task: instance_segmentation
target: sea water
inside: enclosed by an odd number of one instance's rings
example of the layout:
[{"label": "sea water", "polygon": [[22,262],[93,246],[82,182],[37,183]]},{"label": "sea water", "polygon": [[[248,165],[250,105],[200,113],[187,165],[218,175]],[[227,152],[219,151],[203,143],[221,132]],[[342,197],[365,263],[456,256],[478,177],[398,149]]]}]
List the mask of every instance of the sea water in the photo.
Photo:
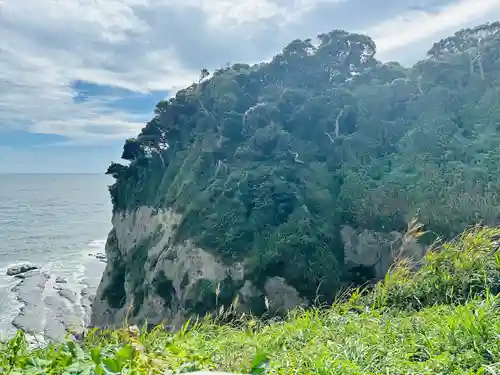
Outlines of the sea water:
[{"label": "sea water", "polygon": [[97,287],[105,265],[94,256],[104,252],[105,239],[111,227],[111,206],[107,186],[113,181],[106,175],[40,175],[0,175],[0,336],[11,335],[15,330],[11,323],[19,312],[21,305],[12,289],[20,280],[6,274],[7,267],[17,263],[29,262],[41,267],[42,271],[50,275],[52,282],[59,277],[67,280],[67,285],[74,288],[76,293],[85,284],[92,292]]}]

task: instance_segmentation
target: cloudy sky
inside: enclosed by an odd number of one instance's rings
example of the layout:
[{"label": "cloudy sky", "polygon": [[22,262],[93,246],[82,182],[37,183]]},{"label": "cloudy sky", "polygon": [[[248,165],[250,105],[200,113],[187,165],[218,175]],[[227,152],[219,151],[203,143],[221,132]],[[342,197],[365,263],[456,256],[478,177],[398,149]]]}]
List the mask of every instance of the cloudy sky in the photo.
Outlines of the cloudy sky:
[{"label": "cloudy sky", "polygon": [[196,79],[200,68],[217,68],[227,62],[257,62],[272,56],[292,39],[309,37],[338,28],[370,34],[377,43],[379,60],[398,60],[408,66],[423,57],[432,42],[459,29],[488,21],[500,20],[500,0],[79,0],[0,0],[0,172],[103,172],[110,161],[118,159],[124,138],[136,134],[151,115],[155,102]]}]

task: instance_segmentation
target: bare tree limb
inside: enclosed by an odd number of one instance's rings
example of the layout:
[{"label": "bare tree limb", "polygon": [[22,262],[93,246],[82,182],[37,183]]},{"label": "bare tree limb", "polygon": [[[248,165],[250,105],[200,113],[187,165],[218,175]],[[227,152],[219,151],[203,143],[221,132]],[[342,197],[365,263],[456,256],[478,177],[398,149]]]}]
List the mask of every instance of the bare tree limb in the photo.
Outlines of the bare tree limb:
[{"label": "bare tree limb", "polygon": [[298,158],[299,154],[297,152],[289,151],[293,156],[294,154],[294,160],[295,162],[300,164],[304,164],[304,162],[299,159]]},{"label": "bare tree limb", "polygon": [[423,96],[422,82],[423,78],[422,75],[419,75],[417,78],[417,88],[421,96],[422,94]]},{"label": "bare tree limb", "polygon": [[339,113],[336,118],[335,133],[336,137],[339,137],[340,133],[340,128],[339,121],[344,112],[344,108],[343,107]]},{"label": "bare tree limb", "polygon": [[329,132],[324,132],[324,133],[329,139],[332,144],[334,141],[334,139],[331,134],[327,133]]}]

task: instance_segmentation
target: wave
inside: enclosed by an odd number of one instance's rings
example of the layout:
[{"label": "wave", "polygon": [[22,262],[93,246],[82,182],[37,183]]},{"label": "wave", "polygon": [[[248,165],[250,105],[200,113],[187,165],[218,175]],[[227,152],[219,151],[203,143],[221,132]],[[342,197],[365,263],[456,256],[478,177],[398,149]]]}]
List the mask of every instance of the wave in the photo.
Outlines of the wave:
[{"label": "wave", "polygon": [[[104,253],[106,239],[97,239],[89,242],[82,247],[80,251],[68,252],[62,248],[58,251],[59,259],[46,260],[43,264],[39,262],[35,263],[40,267],[40,272],[49,276],[46,286],[41,292],[41,299],[49,302],[51,298],[57,297],[57,286],[58,280],[64,280],[64,286],[72,291],[79,296],[83,289],[88,290],[92,295],[96,289],[103,272],[105,265],[96,255]],[[13,290],[21,281],[20,279],[6,275],[7,269],[14,264],[22,263],[15,259],[8,264],[4,263],[0,265],[0,338],[11,337],[15,330],[12,325],[13,320],[18,316],[23,305],[19,300],[19,295]],[[50,303],[44,308],[46,317],[55,314],[50,309]]]},{"label": "wave", "polygon": [[103,250],[104,250],[106,241],[106,239],[101,239],[97,240],[94,240],[89,242],[87,245],[90,248],[97,248]]}]

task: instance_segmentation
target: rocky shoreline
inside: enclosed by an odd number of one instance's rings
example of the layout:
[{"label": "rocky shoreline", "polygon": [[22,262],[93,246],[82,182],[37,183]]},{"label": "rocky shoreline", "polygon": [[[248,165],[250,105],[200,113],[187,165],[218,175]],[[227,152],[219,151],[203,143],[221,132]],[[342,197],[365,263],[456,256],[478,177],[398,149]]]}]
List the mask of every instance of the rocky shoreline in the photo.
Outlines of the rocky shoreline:
[{"label": "rocky shoreline", "polygon": [[[37,342],[54,341],[62,341],[70,335],[77,339],[83,334],[90,321],[91,306],[99,280],[92,278],[83,277],[79,280],[52,274],[46,268],[26,263],[9,267],[6,274],[20,280],[11,290],[20,304],[20,308],[18,313],[11,323],[14,329],[21,329]],[[105,254],[88,254],[96,260],[92,264],[94,273],[96,267],[104,268],[106,260]]]}]

